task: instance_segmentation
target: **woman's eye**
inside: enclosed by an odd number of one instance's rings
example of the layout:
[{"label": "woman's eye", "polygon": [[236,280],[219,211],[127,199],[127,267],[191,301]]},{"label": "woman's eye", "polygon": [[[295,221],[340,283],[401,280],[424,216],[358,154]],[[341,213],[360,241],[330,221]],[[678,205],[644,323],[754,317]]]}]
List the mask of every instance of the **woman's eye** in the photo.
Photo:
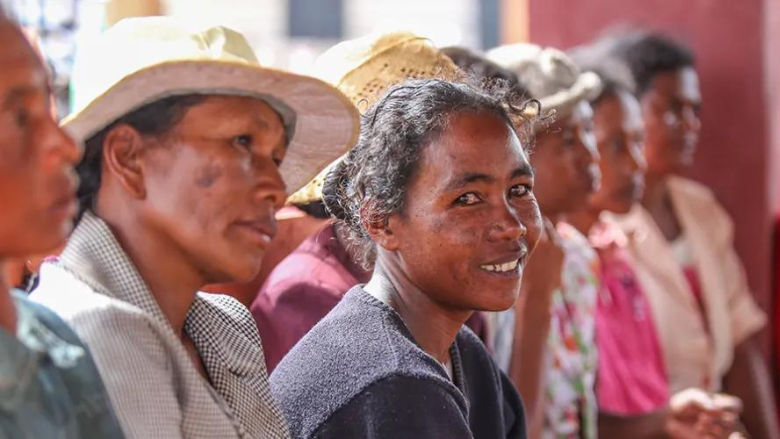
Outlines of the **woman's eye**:
[{"label": "woman's eye", "polygon": [[481,201],[478,195],[473,192],[469,192],[464,194],[460,196],[455,200],[455,204],[460,205],[468,206],[469,205],[473,205]]},{"label": "woman's eye", "polygon": [[510,197],[517,197],[519,198],[525,196],[530,193],[531,189],[530,185],[524,184],[520,184],[512,187],[509,192]]},{"label": "woman's eye", "polygon": [[253,141],[252,143],[253,140],[251,135],[239,135],[234,138],[233,141],[234,144],[242,148],[247,149],[251,148]]}]

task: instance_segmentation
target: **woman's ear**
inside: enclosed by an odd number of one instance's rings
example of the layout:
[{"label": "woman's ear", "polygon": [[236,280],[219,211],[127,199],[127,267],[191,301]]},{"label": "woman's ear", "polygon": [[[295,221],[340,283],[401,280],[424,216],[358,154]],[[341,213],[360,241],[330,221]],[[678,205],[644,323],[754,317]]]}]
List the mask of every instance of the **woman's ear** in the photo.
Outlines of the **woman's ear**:
[{"label": "woman's ear", "polygon": [[125,189],[135,198],[144,198],[146,194],[141,158],[143,146],[143,140],[141,134],[132,126],[125,124],[119,124],[107,133],[103,143],[103,173],[111,175]]},{"label": "woman's ear", "polygon": [[372,240],[378,245],[384,249],[390,251],[398,250],[399,243],[393,227],[397,222],[397,215],[393,214],[386,216],[378,215],[372,212],[370,202],[366,202],[361,206],[360,213],[360,217],[364,228]]}]

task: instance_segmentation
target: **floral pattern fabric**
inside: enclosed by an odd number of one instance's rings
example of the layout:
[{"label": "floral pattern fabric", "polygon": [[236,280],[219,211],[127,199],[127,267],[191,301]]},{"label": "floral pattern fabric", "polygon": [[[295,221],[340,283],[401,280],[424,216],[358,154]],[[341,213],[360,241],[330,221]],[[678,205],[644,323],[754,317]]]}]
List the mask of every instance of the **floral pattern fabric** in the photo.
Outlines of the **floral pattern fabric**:
[{"label": "floral pattern fabric", "polygon": [[552,294],[552,319],[548,342],[549,362],[546,372],[545,397],[545,415],[543,431],[543,439],[575,438],[596,439],[597,402],[594,390],[597,366],[597,351],[595,341],[595,320],[597,299],[599,287],[599,263],[597,253],[589,246],[588,239],[567,223],[559,223],[557,227],[565,253],[562,271],[561,288]]}]

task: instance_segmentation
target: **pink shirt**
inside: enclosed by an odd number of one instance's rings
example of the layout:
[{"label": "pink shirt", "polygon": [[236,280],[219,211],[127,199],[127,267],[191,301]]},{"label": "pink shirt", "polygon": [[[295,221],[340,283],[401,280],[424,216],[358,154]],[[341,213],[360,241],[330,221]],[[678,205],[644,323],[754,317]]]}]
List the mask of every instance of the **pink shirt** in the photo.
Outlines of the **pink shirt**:
[{"label": "pink shirt", "polygon": [[601,288],[597,303],[596,332],[599,361],[596,390],[600,411],[620,415],[637,415],[649,413],[667,405],[669,398],[668,382],[661,350],[649,305],[633,269],[630,255],[625,248],[626,240],[615,224],[601,221],[590,232],[590,241],[598,253],[601,263]]}]

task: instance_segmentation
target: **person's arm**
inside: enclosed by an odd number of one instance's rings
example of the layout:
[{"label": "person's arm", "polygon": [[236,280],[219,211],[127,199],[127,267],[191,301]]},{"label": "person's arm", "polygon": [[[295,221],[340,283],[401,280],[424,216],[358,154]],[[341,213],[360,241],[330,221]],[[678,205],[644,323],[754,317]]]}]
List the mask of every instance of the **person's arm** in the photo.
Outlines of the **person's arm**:
[{"label": "person's arm", "polygon": [[742,342],[736,347],[734,361],[724,380],[725,391],[738,397],[742,400],[743,404],[742,420],[747,430],[752,437],[766,439],[780,439],[780,430],[777,422],[772,380],[755,336]]},{"label": "person's arm", "polygon": [[442,384],[429,379],[404,376],[392,376],[376,382],[362,391],[334,413],[326,420],[310,435],[304,433],[301,439],[361,439],[436,438],[459,439],[471,439],[473,436],[465,415],[467,409],[463,400],[458,401],[459,396],[449,390]]},{"label": "person's arm", "polygon": [[547,342],[551,321],[551,305],[553,292],[560,287],[562,266],[564,254],[557,232],[550,221],[545,219],[545,231],[524,269],[520,295],[515,307],[515,329],[509,375],[524,400],[530,432],[534,431],[534,427],[542,417],[544,378],[543,374],[547,351]]},{"label": "person's arm", "polygon": [[662,439],[667,437],[664,426],[667,418],[668,411],[664,408],[656,411],[640,415],[626,416],[616,415],[600,412],[598,419],[598,426],[599,438],[606,439],[621,439],[630,437],[637,439]]}]

